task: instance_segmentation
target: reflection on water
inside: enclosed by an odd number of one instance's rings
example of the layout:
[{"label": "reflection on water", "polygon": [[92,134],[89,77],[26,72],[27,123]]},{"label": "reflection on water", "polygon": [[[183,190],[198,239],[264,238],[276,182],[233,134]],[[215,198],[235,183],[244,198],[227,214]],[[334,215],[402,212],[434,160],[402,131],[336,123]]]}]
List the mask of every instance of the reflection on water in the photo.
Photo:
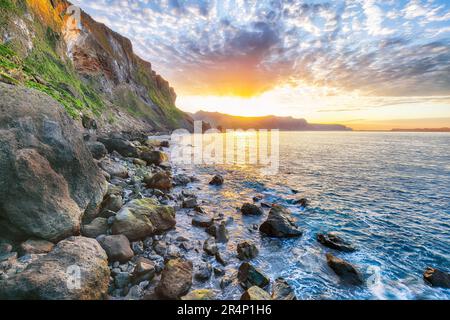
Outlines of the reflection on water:
[{"label": "reflection on water", "polygon": [[[197,193],[205,209],[217,215],[223,214],[228,222],[231,239],[226,246],[232,257],[226,269],[231,272],[239,266],[239,262],[234,256],[236,244],[243,240],[253,240],[260,248],[260,256],[253,262],[273,279],[280,276],[285,278],[294,286],[299,299],[450,299],[450,290],[430,288],[423,283],[422,274],[428,265],[450,271],[450,134],[400,133],[356,133],[300,132],[280,134],[280,173],[273,176],[262,176],[255,166],[249,165],[186,166],[177,170],[195,174],[201,180],[188,187]],[[253,227],[262,223],[266,217],[243,217],[238,209],[245,202],[251,202],[254,195],[264,195],[264,202],[273,202],[287,206],[298,219],[298,224],[306,231],[301,239],[275,240],[262,237]],[[317,243],[315,239],[317,232],[338,231],[357,245],[359,249],[356,253],[336,253],[341,257],[357,265],[368,280],[368,285],[362,288],[349,288],[339,283],[338,279],[326,266],[324,255],[328,250]],[[205,240],[208,234],[191,226],[191,217],[185,212],[179,211],[177,230],[193,240]],[[211,174],[222,173],[226,179],[225,186],[218,188],[208,186]],[[289,200],[306,196],[311,202],[310,207],[305,210],[290,204]],[[222,297],[239,299],[241,292],[232,286]],[[213,278],[209,286],[216,287],[219,280]]]}]

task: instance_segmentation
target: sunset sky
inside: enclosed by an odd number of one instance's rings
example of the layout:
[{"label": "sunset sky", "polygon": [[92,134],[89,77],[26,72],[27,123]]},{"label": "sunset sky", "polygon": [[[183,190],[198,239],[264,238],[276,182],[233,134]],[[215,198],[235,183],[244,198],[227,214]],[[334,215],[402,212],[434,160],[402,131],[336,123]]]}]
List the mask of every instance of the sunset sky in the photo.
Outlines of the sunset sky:
[{"label": "sunset sky", "polygon": [[450,0],[350,0],[346,1],[256,0],[252,1],[236,0],[76,0],[72,3],[79,5],[96,19],[131,39],[137,53],[152,63],[155,70],[171,82],[178,94],[177,106],[186,111],[217,111],[230,114],[254,116],[271,114],[304,118],[311,122],[345,124],[356,129],[382,129],[426,127],[450,127]]}]

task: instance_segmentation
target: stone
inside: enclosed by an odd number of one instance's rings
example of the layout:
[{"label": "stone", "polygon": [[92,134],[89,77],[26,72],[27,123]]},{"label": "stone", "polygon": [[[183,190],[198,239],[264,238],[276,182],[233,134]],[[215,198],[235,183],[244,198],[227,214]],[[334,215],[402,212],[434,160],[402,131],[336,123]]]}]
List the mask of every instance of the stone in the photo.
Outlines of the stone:
[{"label": "stone", "polygon": [[301,237],[303,233],[300,229],[295,223],[295,219],[291,215],[290,211],[283,207],[278,205],[274,205],[270,211],[268,218],[260,227],[260,231],[264,234],[271,237],[280,238],[290,238]]},{"label": "stone", "polygon": [[261,271],[249,263],[245,262],[240,267],[238,271],[238,279],[241,285],[245,290],[253,286],[257,286],[263,288],[269,285],[270,281],[268,277],[264,275]]},{"label": "stone", "polygon": [[197,207],[198,206],[196,198],[188,198],[183,201],[183,208],[189,209],[193,209]]},{"label": "stone", "polygon": [[96,238],[101,235],[107,234],[107,232],[109,228],[108,220],[109,219],[100,217],[95,219],[89,224],[83,225],[82,228],[82,235],[89,238]]},{"label": "stone", "polygon": [[97,130],[98,128],[96,120],[86,115],[83,115],[82,118],[82,124],[85,129],[92,130]]},{"label": "stone", "polygon": [[204,250],[208,255],[215,256],[218,251],[218,248],[215,239],[211,237],[206,240],[205,241],[203,247]]},{"label": "stone", "polygon": [[100,142],[89,142],[88,141],[87,146],[94,159],[100,160],[104,158],[108,153],[107,149],[106,149],[105,145]]},{"label": "stone", "polygon": [[247,241],[246,241],[239,243],[237,246],[237,250],[238,258],[241,260],[249,260],[253,259],[257,257],[259,253],[259,251],[255,244],[251,243]]},{"label": "stone", "polygon": [[192,225],[197,227],[204,228],[208,228],[212,226],[214,222],[213,221],[212,217],[210,217],[206,215],[202,215],[198,214],[199,215],[194,216],[192,220]]},{"label": "stone", "polygon": [[133,164],[137,165],[138,166],[145,167],[147,166],[147,162],[141,159],[137,158],[133,159]]},{"label": "stone", "polygon": [[130,282],[131,278],[129,273],[127,272],[120,272],[115,276],[114,281],[114,283],[116,288],[121,289],[126,288]]},{"label": "stone", "polygon": [[133,242],[131,245],[131,247],[133,251],[136,255],[139,255],[144,254],[145,250],[144,249],[144,245],[142,241],[136,241],[138,242]]},{"label": "stone", "polygon": [[294,199],[293,204],[298,205],[304,208],[306,208],[309,204],[308,198],[307,200],[306,198],[302,198],[300,199],[295,200]]},{"label": "stone", "polygon": [[425,271],[423,276],[426,283],[431,286],[434,287],[446,288],[450,288],[450,274],[439,270],[434,268],[428,267]]},{"label": "stone", "polygon": [[[72,237],[58,243],[52,251],[32,262],[20,273],[14,275],[5,280],[0,280],[0,299],[15,300],[99,300],[105,298],[108,290],[110,274],[106,254],[96,240],[82,237]],[[74,279],[75,274],[81,274],[82,278],[78,280]]]},{"label": "stone", "polygon": [[350,243],[342,238],[336,233],[329,233],[327,234],[318,234],[317,237],[318,242],[327,247],[333,249],[344,252],[352,252],[356,251],[356,248]]},{"label": "stone", "polygon": [[257,286],[254,286],[250,288],[242,295],[241,300],[246,301],[261,301],[272,300],[271,295],[261,288]]},{"label": "stone", "polygon": [[20,245],[20,249],[19,252],[21,256],[23,256],[29,254],[45,254],[51,252],[54,247],[54,243],[44,240],[39,240],[31,239],[24,242]]},{"label": "stone", "polygon": [[205,289],[200,289],[198,290],[194,290],[192,291],[188,294],[182,297],[181,296],[181,300],[192,301],[197,301],[214,300],[216,299],[216,295],[214,291],[213,290]]},{"label": "stone", "polygon": [[336,257],[331,254],[327,254],[326,257],[328,266],[337,274],[342,281],[348,284],[353,285],[362,285],[364,282],[361,273],[351,264],[342,259]]},{"label": "stone", "polygon": [[154,165],[158,166],[162,164],[163,163],[168,161],[168,157],[166,153],[159,151],[149,151],[147,152],[141,152],[139,158],[145,161],[149,165]]},{"label": "stone", "polygon": [[195,274],[194,272],[194,278],[198,281],[206,281],[210,279],[212,275],[212,267],[209,263],[205,262],[203,262],[196,266]]},{"label": "stone", "polygon": [[192,285],[193,263],[190,261],[179,259],[174,259],[167,262],[162,272],[161,279],[156,289],[157,294],[162,298],[175,300],[180,298],[188,293]]},{"label": "stone", "polygon": [[106,172],[112,177],[110,178],[120,178],[124,179],[128,178],[129,174],[127,168],[119,163],[116,162],[109,159],[102,159],[99,164],[101,169],[102,169]]},{"label": "stone", "polygon": [[129,157],[138,158],[138,153],[137,148],[129,141],[123,138],[120,134],[115,133],[108,137],[98,137],[98,141],[104,144],[110,154],[115,151],[119,153],[122,157]]},{"label": "stone", "polygon": [[173,180],[173,184],[176,186],[187,186],[190,182],[191,184],[191,179],[188,175],[184,174],[176,174],[178,175],[174,175]]},{"label": "stone", "polygon": [[247,215],[255,215],[260,216],[258,215],[263,215],[264,213],[261,208],[253,204],[247,203],[246,203],[242,206],[241,210],[242,214]]},{"label": "stone", "polygon": [[164,172],[159,172],[151,176],[145,176],[144,178],[144,182],[148,188],[152,189],[156,189],[164,191],[169,191],[172,187],[172,182],[171,178],[168,173]]},{"label": "stone", "polygon": [[138,284],[145,281],[152,281],[156,273],[156,266],[154,262],[148,259],[141,257],[139,258],[138,258],[136,262],[136,266],[132,274],[132,281],[134,284]]},{"label": "stone", "polygon": [[275,300],[297,300],[294,290],[285,279],[281,278],[277,278],[274,283],[272,287],[272,299]]},{"label": "stone", "polygon": [[159,205],[157,201],[153,199],[137,199],[131,201],[118,212],[112,227],[112,234],[123,234],[127,236],[130,241],[135,241],[142,240],[150,236],[156,235],[174,228],[176,224],[175,211],[173,207]]},{"label": "stone", "polygon": [[110,195],[105,197],[105,198],[102,204],[102,212],[107,211],[117,212],[122,208],[123,204],[123,199],[121,195],[112,194]]},{"label": "stone", "polygon": [[131,248],[130,243],[127,237],[123,235],[111,235],[109,236],[103,236],[98,238],[98,241],[106,253],[110,262],[117,262],[124,263],[128,261],[134,257],[134,254]]},{"label": "stone", "polygon": [[47,95],[21,86],[10,86],[0,82],[0,201],[2,209],[0,211],[0,235],[8,239],[21,240],[36,238],[55,242],[80,233],[80,221],[83,214],[90,214],[97,211],[106,191],[107,185],[105,178],[96,164],[83,139],[82,132],[68,115],[62,106]]},{"label": "stone", "polygon": [[209,184],[215,186],[220,186],[224,184],[224,180],[223,176],[219,175],[217,175],[213,177]]}]

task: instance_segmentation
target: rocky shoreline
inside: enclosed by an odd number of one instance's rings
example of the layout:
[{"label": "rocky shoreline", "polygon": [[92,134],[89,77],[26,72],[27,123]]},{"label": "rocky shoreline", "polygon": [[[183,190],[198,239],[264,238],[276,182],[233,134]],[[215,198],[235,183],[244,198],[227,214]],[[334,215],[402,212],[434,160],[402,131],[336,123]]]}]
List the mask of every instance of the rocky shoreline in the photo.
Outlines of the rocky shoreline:
[{"label": "rocky shoreline", "polygon": [[[0,215],[0,299],[72,299],[153,300],[158,299],[213,300],[219,297],[221,291],[233,285],[242,295],[241,300],[297,300],[294,290],[284,278],[271,279],[251,263],[261,250],[249,239],[238,243],[235,252],[231,252],[223,245],[230,241],[229,222],[224,214],[214,214],[207,212],[195,193],[187,186],[199,180],[194,176],[177,172],[172,168],[167,152],[171,141],[154,137],[148,139],[148,133],[96,132],[93,120],[83,119],[83,131],[69,118],[58,104],[44,95],[11,86],[1,85],[0,146],[2,153],[0,161],[1,206]],[[303,234],[289,210],[279,205],[265,202],[261,197],[254,196],[254,203],[242,203],[241,215],[264,217],[263,224],[249,227],[269,238],[298,238]],[[357,247],[336,233],[316,235],[318,242],[336,253],[328,253],[323,260],[342,282],[350,286],[363,286],[366,281],[359,268],[340,258],[338,252],[354,252]],[[192,240],[176,232],[178,219],[183,215],[192,221],[192,227],[205,235],[206,241]],[[429,267],[424,274],[424,279],[430,286],[450,288],[450,274]],[[227,183],[227,176],[216,175],[210,177],[208,188],[218,188]],[[225,270],[231,256],[241,262],[237,270]],[[212,278],[216,279],[216,286],[201,286]],[[297,200],[296,205],[307,206],[309,202],[304,198]],[[269,210],[267,218],[264,209]]]}]

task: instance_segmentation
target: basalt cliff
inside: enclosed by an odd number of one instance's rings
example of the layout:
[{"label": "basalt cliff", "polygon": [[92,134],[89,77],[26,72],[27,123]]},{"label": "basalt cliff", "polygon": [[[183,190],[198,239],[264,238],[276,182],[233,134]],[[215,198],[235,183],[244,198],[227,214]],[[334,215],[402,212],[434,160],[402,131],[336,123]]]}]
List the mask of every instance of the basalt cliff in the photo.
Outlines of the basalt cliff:
[{"label": "basalt cliff", "polygon": [[[152,69],[152,65],[135,54],[131,41],[92,19],[89,15],[73,6],[65,0],[0,0],[0,81],[35,89],[45,93],[57,100],[74,119],[93,119],[100,130],[111,131],[143,130],[152,131],[167,131],[178,128],[192,129],[192,119],[176,107],[176,94],[167,81]],[[92,125],[92,121],[85,121],[85,125]]]}]

